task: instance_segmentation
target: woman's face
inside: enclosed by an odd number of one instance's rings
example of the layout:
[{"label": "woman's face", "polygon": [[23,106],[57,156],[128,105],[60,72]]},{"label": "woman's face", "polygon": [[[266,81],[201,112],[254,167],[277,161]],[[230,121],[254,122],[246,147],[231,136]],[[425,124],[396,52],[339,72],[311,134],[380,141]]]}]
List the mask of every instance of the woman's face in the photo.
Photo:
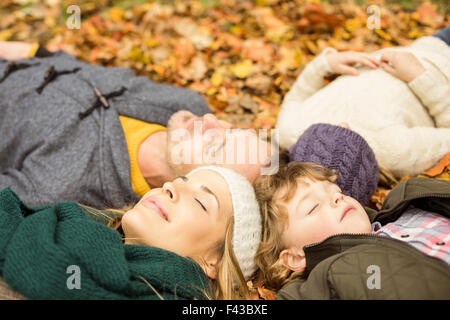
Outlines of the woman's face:
[{"label": "woman's face", "polygon": [[122,226],[125,236],[125,244],[142,244],[157,247],[174,252],[182,256],[194,258],[207,256],[224,239],[227,223],[232,215],[232,202],[227,183],[221,175],[212,170],[202,170],[185,177],[178,177],[172,182],[165,183],[162,188],[153,189],[147,193],[143,197],[135,207],[124,214],[122,221]]}]

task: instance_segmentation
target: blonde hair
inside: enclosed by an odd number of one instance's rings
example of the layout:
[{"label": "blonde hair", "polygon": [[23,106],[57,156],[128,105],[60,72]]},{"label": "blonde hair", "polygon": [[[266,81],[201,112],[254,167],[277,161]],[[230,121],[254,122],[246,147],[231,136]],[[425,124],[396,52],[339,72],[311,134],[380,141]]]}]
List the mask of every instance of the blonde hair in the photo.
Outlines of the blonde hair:
[{"label": "blonde hair", "polygon": [[[217,244],[214,248],[218,257],[218,262],[216,266],[216,279],[211,279],[211,294],[208,292],[202,292],[208,299],[215,300],[227,300],[250,299],[250,293],[236,257],[233,249],[232,242],[234,222],[233,215],[228,221],[224,239]],[[80,205],[88,214],[94,217],[98,217],[103,218],[106,225],[111,228],[118,231],[122,235],[124,235],[122,228],[122,218],[125,213],[130,210],[134,206],[128,206],[121,209],[111,209],[99,210],[84,205]]]},{"label": "blonde hair", "polygon": [[263,223],[262,241],[255,256],[255,262],[258,267],[258,281],[263,281],[266,288],[277,291],[288,282],[296,278],[303,278],[308,275],[300,271],[294,272],[284,266],[279,259],[280,254],[285,248],[282,239],[283,232],[288,225],[288,214],[285,207],[279,203],[282,201],[289,201],[294,195],[298,187],[299,179],[305,178],[309,178],[316,181],[327,181],[334,182],[337,178],[337,172],[320,165],[307,162],[290,162],[280,164],[277,174],[260,176],[255,182],[255,190],[261,211]]}]

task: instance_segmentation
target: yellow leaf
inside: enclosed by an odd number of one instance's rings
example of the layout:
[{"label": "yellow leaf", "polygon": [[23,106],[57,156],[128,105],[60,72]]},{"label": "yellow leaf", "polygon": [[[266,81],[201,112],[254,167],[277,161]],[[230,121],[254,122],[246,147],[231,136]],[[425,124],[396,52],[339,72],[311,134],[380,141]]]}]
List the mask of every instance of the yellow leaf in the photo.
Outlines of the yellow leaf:
[{"label": "yellow leaf", "polygon": [[256,0],[255,3],[256,6],[261,6],[261,7],[273,5],[277,3],[279,1],[277,0]]},{"label": "yellow leaf", "polygon": [[243,79],[241,78],[246,78],[251,73],[253,65],[251,61],[252,60],[247,59],[234,65],[230,66],[230,68],[233,74],[237,77]]},{"label": "yellow leaf", "polygon": [[295,48],[295,54],[294,59],[297,65],[300,65],[302,61],[302,55],[301,51],[297,48]]},{"label": "yellow leaf", "polygon": [[342,33],[342,36],[344,40],[349,40],[351,38],[351,34],[345,31]]},{"label": "yellow leaf", "polygon": [[210,96],[216,94],[217,92],[217,88],[213,87],[212,87],[206,91],[206,94]]},{"label": "yellow leaf", "polygon": [[243,33],[243,30],[241,26],[235,25],[230,28],[230,31],[232,34],[239,35]]},{"label": "yellow leaf", "polygon": [[308,50],[313,54],[317,54],[318,52],[318,48],[314,41],[310,40],[307,40],[304,42]]},{"label": "yellow leaf", "polygon": [[352,32],[358,28],[359,28],[363,25],[362,24],[359,18],[354,18],[352,19],[348,19],[345,23],[345,28],[350,32]]},{"label": "yellow leaf", "polygon": [[382,38],[389,41],[392,40],[392,37],[387,33],[381,29],[374,29],[377,34]]},{"label": "yellow leaf", "polygon": [[145,55],[143,51],[141,51],[138,47],[134,46],[131,50],[129,55],[129,59],[132,61],[137,62],[141,62],[146,63],[146,64],[150,62],[150,57]]},{"label": "yellow leaf", "polygon": [[279,55],[280,55],[280,59],[276,64],[276,68],[278,68],[280,72],[286,72],[288,68],[289,69],[294,69],[299,67],[299,62],[301,61],[301,57],[299,60],[298,49],[294,48],[280,47],[278,51]]},{"label": "yellow leaf", "polygon": [[211,84],[215,87],[219,87],[221,84],[223,80],[223,78],[221,74],[217,72],[215,72],[211,77],[210,82],[211,80]]},{"label": "yellow leaf", "polygon": [[146,41],[146,45],[151,48],[154,47],[158,46],[160,43],[157,41],[153,39],[149,39],[147,40]]},{"label": "yellow leaf", "polygon": [[45,17],[44,22],[47,27],[52,28],[56,25],[56,19],[53,17]]},{"label": "yellow leaf", "polygon": [[450,181],[450,175],[446,174],[448,175],[444,175],[437,178],[437,179],[442,180]]},{"label": "yellow leaf", "polygon": [[408,35],[411,39],[415,39],[418,38],[419,34],[418,30],[416,29],[411,30],[409,33],[408,31]]},{"label": "yellow leaf", "polygon": [[112,20],[116,22],[121,22],[123,18],[124,12],[125,11],[121,8],[116,7],[112,7],[109,12],[109,14]]},{"label": "yellow leaf", "polygon": [[10,39],[13,34],[13,33],[12,29],[7,29],[5,30],[1,30],[0,33],[0,41],[6,41]]}]

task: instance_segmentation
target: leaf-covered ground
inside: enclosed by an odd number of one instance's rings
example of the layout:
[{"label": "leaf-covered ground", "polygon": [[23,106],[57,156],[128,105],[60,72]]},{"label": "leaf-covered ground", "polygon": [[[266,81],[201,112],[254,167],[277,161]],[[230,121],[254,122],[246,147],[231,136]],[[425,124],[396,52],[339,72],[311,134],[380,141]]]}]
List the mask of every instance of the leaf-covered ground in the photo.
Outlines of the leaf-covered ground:
[{"label": "leaf-covered ground", "polygon": [[[371,51],[387,46],[406,45],[419,37],[431,34],[450,23],[450,16],[446,2],[433,3],[408,0],[395,2],[382,0],[366,1],[332,1],[306,0],[288,1],[266,0],[243,1],[231,0],[175,1],[113,1],[109,0],[89,1],[47,0],[2,0],[0,6],[0,40],[14,40],[37,41],[53,50],[61,48],[88,62],[110,66],[122,66],[132,68],[138,75],[145,75],[158,82],[170,83],[191,88],[203,95],[215,113],[239,127],[272,128],[283,97],[304,66],[327,45],[341,50]],[[72,4],[79,5],[81,13],[81,29],[69,29],[65,24],[70,15],[65,11]],[[373,12],[367,13],[368,6],[374,4],[380,9],[380,29],[370,30],[367,25]]]},{"label": "leaf-covered ground", "polygon": [[[147,76],[155,81],[188,87],[201,94],[218,116],[231,122],[237,127],[252,128],[273,128],[282,99],[305,65],[326,47],[331,46],[341,50],[372,51],[388,46],[407,45],[419,37],[429,35],[450,24],[448,0],[430,2],[410,0],[337,1],[311,0],[280,1],[276,0],[208,0],[186,1],[163,0],[157,1],[77,0],[1,0],[0,5],[0,40],[37,41],[51,50],[63,49],[88,62],[108,66],[121,66],[131,68],[136,74]],[[385,172],[371,203],[372,207],[379,207],[390,189],[398,182]],[[425,176],[450,180],[450,154]],[[67,9],[70,5],[78,5],[81,13],[81,29],[69,29],[66,24],[71,14]],[[374,17],[374,11],[367,11],[371,4],[380,12],[380,29],[370,29],[368,25]],[[254,297],[272,298],[265,289],[259,288]]]}]

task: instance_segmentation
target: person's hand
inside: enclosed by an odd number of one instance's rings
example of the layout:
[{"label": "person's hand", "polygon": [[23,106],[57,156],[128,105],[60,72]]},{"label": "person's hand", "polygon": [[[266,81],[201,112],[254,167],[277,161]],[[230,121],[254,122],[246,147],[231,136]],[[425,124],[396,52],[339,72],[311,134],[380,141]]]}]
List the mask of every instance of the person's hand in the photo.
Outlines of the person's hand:
[{"label": "person's hand", "polygon": [[418,59],[412,53],[408,52],[401,52],[389,51],[384,53],[381,57],[381,65],[384,70],[392,75],[397,78],[406,82],[409,82],[415,79],[419,76],[426,71],[425,69]]},{"label": "person's hand", "polygon": [[32,46],[32,44],[23,42],[13,41],[0,41],[0,58],[6,59],[9,60],[18,60],[27,58]]},{"label": "person's hand", "polygon": [[350,129],[350,127],[348,123],[346,122],[342,122],[338,124],[338,126],[343,127],[347,129]]},{"label": "person's hand", "polygon": [[326,54],[325,57],[329,65],[334,73],[338,74],[359,75],[358,70],[351,65],[358,64],[358,63],[366,66],[372,69],[379,68],[380,62],[367,54],[358,52],[350,51],[346,52],[334,52]]}]

